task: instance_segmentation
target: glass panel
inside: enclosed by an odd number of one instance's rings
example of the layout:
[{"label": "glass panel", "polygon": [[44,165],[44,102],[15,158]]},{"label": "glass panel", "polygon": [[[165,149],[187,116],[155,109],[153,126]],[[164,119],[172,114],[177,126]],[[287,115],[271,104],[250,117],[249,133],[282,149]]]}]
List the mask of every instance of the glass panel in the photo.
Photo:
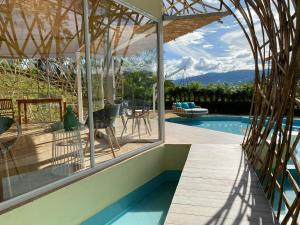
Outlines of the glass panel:
[{"label": "glass panel", "polygon": [[157,86],[157,23],[139,13],[112,1],[104,0],[97,1],[90,1],[90,13],[89,18],[90,22],[92,63],[93,97],[94,110],[95,144],[95,157],[96,163],[100,163],[131,151],[148,145],[158,140]]},{"label": "glass panel", "polygon": [[[8,0],[0,3],[0,161],[0,202],[12,198],[91,167],[88,119],[88,97],[85,52],[83,28],[83,0],[52,1],[44,0],[12,1]],[[157,84],[157,24],[139,13],[111,1],[97,1],[89,1],[90,19],[89,29],[91,39],[93,100],[95,128],[95,147],[96,163],[100,163],[158,141]]]},{"label": "glass panel", "polygon": [[[85,78],[85,67],[82,22],[83,7],[81,0],[54,1],[15,0],[0,1],[0,115],[0,197],[0,201],[6,200],[73,174],[90,166],[89,157],[84,154],[84,144],[87,138],[88,129],[83,126],[78,126],[74,114],[84,123],[87,113],[87,90],[84,82]],[[67,114],[64,125],[62,121],[67,107]],[[17,121],[20,126],[15,126]]]}]

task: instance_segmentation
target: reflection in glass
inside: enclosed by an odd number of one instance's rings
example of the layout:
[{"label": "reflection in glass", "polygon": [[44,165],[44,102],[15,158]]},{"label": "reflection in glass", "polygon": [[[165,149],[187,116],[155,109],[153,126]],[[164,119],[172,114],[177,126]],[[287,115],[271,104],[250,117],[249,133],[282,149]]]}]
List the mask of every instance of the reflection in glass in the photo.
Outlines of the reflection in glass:
[{"label": "reflection in glass", "polygon": [[[156,111],[157,81],[157,23],[140,14],[117,3],[110,1],[90,1],[90,12],[89,19],[92,26],[90,30],[91,35],[92,68],[93,90],[94,119],[100,123],[94,125],[95,131],[95,147],[96,163],[100,163],[134,150],[148,145],[158,140],[158,116]],[[113,113],[106,115],[110,118],[113,118],[113,122],[108,126],[101,124],[101,112],[106,112],[107,107],[116,107]],[[100,16],[105,14],[105,18]]]},{"label": "reflection in glass", "polygon": [[[0,3],[0,15],[1,21],[0,28],[0,150],[0,201],[6,200],[71,175],[90,166],[89,158],[83,155],[83,144],[87,137],[88,129],[79,125],[75,130],[65,130],[63,121],[67,105],[71,107],[83,124],[87,110],[86,104],[87,90],[84,84],[85,77],[84,69],[85,65],[84,52],[82,12],[82,0],[62,1],[37,1],[33,0],[25,1],[21,0],[13,1],[8,0]],[[13,124],[8,124],[6,120],[12,120]]]},{"label": "reflection in glass", "polygon": [[[4,201],[74,174],[90,167],[90,148],[88,119],[88,96],[83,23],[83,6],[81,0],[54,1],[38,0],[9,0],[0,2],[0,153],[0,201]],[[104,0],[89,0],[89,24],[90,38],[93,111],[96,163],[100,163],[146,146],[158,140],[157,90],[157,24],[139,13],[112,1]],[[74,112],[78,120],[77,126],[67,126]]]}]

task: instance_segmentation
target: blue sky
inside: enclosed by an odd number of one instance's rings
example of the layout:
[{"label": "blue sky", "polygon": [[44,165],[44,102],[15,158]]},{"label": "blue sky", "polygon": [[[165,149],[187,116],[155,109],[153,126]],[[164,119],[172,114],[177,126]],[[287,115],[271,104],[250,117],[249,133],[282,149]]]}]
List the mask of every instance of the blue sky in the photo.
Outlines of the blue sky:
[{"label": "blue sky", "polygon": [[[166,74],[171,73],[177,69],[187,65],[186,76],[192,76],[204,74],[210,72],[224,72],[236,70],[253,69],[254,64],[249,45],[240,27],[232,16],[228,16],[222,19],[223,23],[215,22],[177,39],[164,45],[165,69]],[[171,78],[181,78],[183,73],[178,73],[177,75]]]}]

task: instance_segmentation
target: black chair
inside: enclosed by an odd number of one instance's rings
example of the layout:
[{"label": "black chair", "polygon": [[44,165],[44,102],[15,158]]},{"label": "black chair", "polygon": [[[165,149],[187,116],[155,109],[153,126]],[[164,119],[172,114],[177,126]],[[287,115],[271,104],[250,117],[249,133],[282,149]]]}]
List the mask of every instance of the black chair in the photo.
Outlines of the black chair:
[{"label": "black chair", "polygon": [[[112,137],[115,140],[117,147],[120,151],[120,146],[117,139],[115,135],[115,128],[114,130],[116,118],[119,114],[120,106],[119,104],[106,104],[104,108],[100,110],[93,112],[94,135],[95,140],[96,138],[97,130],[100,129],[105,129],[106,132],[108,137],[109,142],[112,152],[114,158],[116,157],[115,154],[113,145],[112,141]],[[86,153],[90,139],[90,137],[88,134],[88,138],[84,152],[84,154]],[[88,117],[85,124],[88,128],[89,126],[89,119]]]},{"label": "black chair", "polygon": [[[12,187],[11,183],[10,178],[7,155],[8,153],[10,157],[18,175],[20,175],[20,173],[16,164],[14,155],[12,151],[14,147],[18,141],[21,136],[22,130],[21,132],[21,128],[19,125],[13,118],[7,117],[0,117],[0,134],[1,136],[5,134],[10,133],[7,137],[1,138],[0,143],[0,155],[2,160],[3,160],[7,177],[9,192],[10,197],[13,197]],[[16,130],[15,134],[11,135],[13,130],[13,129],[10,128],[15,124],[16,126]]]}]

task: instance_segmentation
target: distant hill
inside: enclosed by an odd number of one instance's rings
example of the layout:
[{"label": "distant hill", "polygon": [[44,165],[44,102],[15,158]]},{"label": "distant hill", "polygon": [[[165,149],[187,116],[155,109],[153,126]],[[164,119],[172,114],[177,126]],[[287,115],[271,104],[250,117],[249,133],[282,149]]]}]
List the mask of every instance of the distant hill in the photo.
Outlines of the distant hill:
[{"label": "distant hill", "polygon": [[201,75],[190,77],[186,79],[181,79],[173,80],[172,82],[176,84],[184,84],[194,82],[199,82],[204,85],[207,85],[211,83],[221,83],[236,84],[248,82],[253,82],[254,80],[254,76],[255,72],[252,70],[236,70],[238,71],[233,71],[222,73],[209,73]]}]

